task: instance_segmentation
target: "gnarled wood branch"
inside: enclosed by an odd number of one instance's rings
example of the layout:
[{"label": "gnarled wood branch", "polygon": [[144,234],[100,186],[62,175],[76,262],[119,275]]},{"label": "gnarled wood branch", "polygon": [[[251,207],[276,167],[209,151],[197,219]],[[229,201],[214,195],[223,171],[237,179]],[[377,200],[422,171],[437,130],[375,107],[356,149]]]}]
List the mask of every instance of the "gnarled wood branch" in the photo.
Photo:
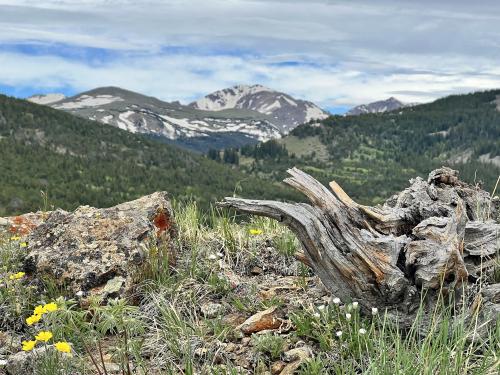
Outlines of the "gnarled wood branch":
[{"label": "gnarled wood branch", "polygon": [[346,301],[356,300],[366,311],[375,306],[396,313],[406,324],[414,320],[414,313],[420,304],[422,291],[426,290],[430,296],[439,292],[451,293],[465,282],[487,270],[487,265],[498,253],[498,232],[500,225],[493,221],[481,222],[474,208],[491,206],[490,195],[458,180],[458,173],[446,167],[430,173],[428,181],[418,178],[411,181],[411,186],[389,200],[381,207],[369,207],[355,203],[335,181],[330,182],[331,191],[309,175],[296,168],[292,168],[284,182],[301,192],[309,199],[310,204],[234,198],[227,198],[218,205],[247,213],[270,217],[286,225],[296,234],[304,249],[303,261],[311,266],[332,293]]}]

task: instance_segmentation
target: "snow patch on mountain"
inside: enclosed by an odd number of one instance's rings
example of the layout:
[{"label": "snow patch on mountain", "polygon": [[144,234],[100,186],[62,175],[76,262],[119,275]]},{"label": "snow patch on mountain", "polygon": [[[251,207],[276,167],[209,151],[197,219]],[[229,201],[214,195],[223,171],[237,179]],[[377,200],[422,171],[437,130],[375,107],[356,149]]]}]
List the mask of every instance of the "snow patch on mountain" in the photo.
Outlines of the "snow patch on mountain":
[{"label": "snow patch on mountain", "polygon": [[321,120],[326,118],[329,116],[325,112],[318,107],[314,105],[307,105],[306,107],[305,122],[308,122],[312,120]]},{"label": "snow patch on mountain", "polygon": [[47,105],[58,102],[66,98],[67,97],[63,94],[57,93],[48,93],[50,94],[34,95],[26,99],[29,101],[38,104],[43,105]]},{"label": "snow patch on mountain", "polygon": [[130,116],[135,114],[135,112],[133,111],[126,111],[121,113],[120,113],[118,117],[119,119],[117,122],[117,126],[122,129],[128,131],[132,133],[137,133],[138,131],[137,127],[133,121],[133,120],[129,119]]},{"label": "snow patch on mountain", "polygon": [[73,101],[66,101],[60,104],[53,105],[54,108],[59,109],[69,110],[85,108],[90,107],[96,107],[112,103],[118,101],[123,101],[122,98],[110,95],[98,95],[94,96],[86,95],[81,95],[76,97]]}]

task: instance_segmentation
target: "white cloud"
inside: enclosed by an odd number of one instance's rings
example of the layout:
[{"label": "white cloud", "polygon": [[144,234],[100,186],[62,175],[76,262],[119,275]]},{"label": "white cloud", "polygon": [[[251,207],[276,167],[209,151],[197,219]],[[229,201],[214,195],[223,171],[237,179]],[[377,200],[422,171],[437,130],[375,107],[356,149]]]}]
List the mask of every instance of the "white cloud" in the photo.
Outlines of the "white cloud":
[{"label": "white cloud", "polygon": [[[119,58],[106,60],[97,66],[82,59],[63,57],[48,53],[36,56],[0,48],[0,84],[31,87],[46,91],[67,85],[78,91],[105,85],[115,85],[171,100],[190,101],[196,96],[237,83],[259,83],[315,101],[324,107],[349,106],[394,95],[405,101],[428,101],[449,93],[500,87],[500,72],[498,68],[500,31],[498,27],[500,4],[494,1],[486,1],[476,4],[466,1],[359,1],[347,2],[318,0],[304,1],[282,0],[142,1],[120,0],[0,0],[0,44],[41,43],[49,46],[58,43],[80,48],[94,47],[113,50]],[[164,47],[182,47],[181,51],[165,52]],[[289,61],[304,62],[296,65],[278,64]]]}]

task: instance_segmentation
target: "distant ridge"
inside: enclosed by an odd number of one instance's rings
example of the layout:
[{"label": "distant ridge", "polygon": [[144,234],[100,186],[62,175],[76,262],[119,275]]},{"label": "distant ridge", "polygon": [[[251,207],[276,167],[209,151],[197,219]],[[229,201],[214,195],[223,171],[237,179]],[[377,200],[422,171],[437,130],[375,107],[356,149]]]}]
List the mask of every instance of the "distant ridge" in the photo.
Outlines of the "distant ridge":
[{"label": "distant ridge", "polygon": [[[101,87],[60,100],[47,103],[50,107],[68,112],[77,116],[107,124],[134,133],[141,133],[150,135],[192,150],[204,152],[211,148],[219,148],[234,147],[282,137],[280,129],[272,123],[271,117],[252,111],[241,110],[237,111],[208,112],[183,105],[178,102],[168,102],[117,87]],[[36,98],[38,102],[47,100]]]},{"label": "distant ridge", "polygon": [[370,113],[379,113],[388,112],[402,108],[415,105],[416,104],[410,104],[404,103],[393,97],[388,98],[388,99],[360,105],[353,108],[346,113],[346,115],[358,115]]},{"label": "distant ridge", "polygon": [[27,99],[35,103],[48,105],[54,108],[68,112],[81,117],[117,127],[130,132],[147,134],[195,151],[207,152],[211,148],[220,149],[245,145],[280,138],[297,126],[313,119],[324,119],[329,115],[311,102],[295,99],[288,95],[259,85],[240,85],[210,94],[196,102],[186,105],[177,102],[166,102],[159,99],[117,87],[101,87],[78,94],[68,98],[61,94],[37,95]]}]

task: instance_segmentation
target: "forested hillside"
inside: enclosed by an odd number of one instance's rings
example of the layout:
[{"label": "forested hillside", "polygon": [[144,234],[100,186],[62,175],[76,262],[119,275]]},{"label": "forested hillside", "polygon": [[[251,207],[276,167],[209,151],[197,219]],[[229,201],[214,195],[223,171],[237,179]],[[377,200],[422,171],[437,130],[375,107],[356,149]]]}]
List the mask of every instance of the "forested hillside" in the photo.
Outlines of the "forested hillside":
[{"label": "forested hillside", "polygon": [[184,150],[115,128],[79,118],[61,111],[0,95],[0,216],[36,210],[45,205],[40,191],[47,193],[49,203],[64,209],[71,209],[80,204],[87,204],[99,207],[105,207],[132,199],[155,191],[166,190],[175,198],[182,200],[194,198],[207,208],[209,202],[235,192],[244,196],[287,197],[293,193],[276,184],[249,177],[235,170]]},{"label": "forested hillside", "polygon": [[387,113],[356,116],[332,116],[318,123],[307,124],[294,129],[291,134],[278,142],[272,141],[254,146],[247,146],[239,150],[240,169],[279,181],[288,166],[296,165],[312,174],[325,183],[335,179],[355,198],[366,203],[378,203],[406,185],[409,178],[418,175],[425,177],[430,170],[443,165],[447,165],[459,170],[463,179],[470,182],[483,181],[485,189],[492,190],[500,172],[500,113],[497,108],[497,100],[500,90],[463,95],[451,96],[425,105],[421,105]]}]

